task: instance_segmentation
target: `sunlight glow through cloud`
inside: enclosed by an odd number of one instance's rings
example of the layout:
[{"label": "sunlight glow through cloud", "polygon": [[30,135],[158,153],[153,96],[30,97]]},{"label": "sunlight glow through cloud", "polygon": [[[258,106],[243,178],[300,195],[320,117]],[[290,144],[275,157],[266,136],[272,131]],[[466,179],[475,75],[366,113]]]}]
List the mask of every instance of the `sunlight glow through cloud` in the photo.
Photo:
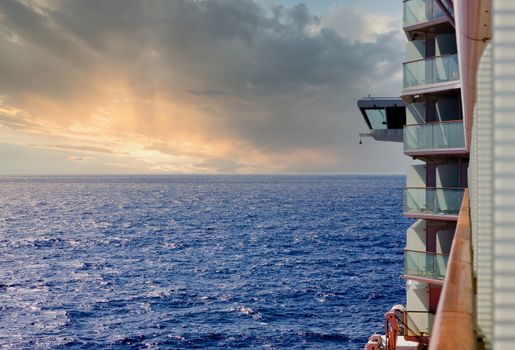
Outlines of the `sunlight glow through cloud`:
[{"label": "sunlight glow through cloud", "polygon": [[[400,55],[391,41],[401,40],[397,28],[390,28],[395,19],[337,2],[315,13],[302,4],[271,7],[255,1],[209,0],[90,1],[70,0],[20,1],[9,0],[0,2],[0,50],[4,53],[0,59],[0,135],[2,144],[20,148],[15,157],[38,150],[52,152],[46,164],[50,167],[60,153],[70,172],[211,173],[365,172],[386,170],[403,162],[379,155],[371,158],[372,165],[359,163],[371,145],[356,149],[355,137],[364,128],[353,103],[379,83],[388,92],[399,88]],[[0,171],[21,173],[35,171],[19,162],[18,168]],[[9,162],[9,152],[3,152],[1,160]]]}]

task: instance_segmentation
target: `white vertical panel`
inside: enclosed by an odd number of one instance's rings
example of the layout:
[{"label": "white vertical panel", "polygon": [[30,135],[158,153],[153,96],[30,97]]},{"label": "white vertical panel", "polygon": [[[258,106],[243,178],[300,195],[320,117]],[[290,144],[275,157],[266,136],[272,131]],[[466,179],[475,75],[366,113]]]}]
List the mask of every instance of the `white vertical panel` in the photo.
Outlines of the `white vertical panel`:
[{"label": "white vertical panel", "polygon": [[492,73],[492,48],[490,44],[483,54],[478,72],[478,94],[474,121],[472,151],[473,184],[471,188],[471,206],[474,254],[474,264],[477,280],[477,317],[480,334],[484,335],[488,342],[492,341],[493,320],[493,219],[493,138]]},{"label": "white vertical panel", "polygon": [[423,59],[426,57],[426,41],[424,40],[414,40],[412,41],[408,41],[406,45],[406,59],[405,57],[406,62],[418,60]]},{"label": "white vertical panel", "polygon": [[410,250],[421,251],[426,251],[427,243],[426,235],[427,229],[427,225],[426,220],[419,219],[412,225],[408,229],[406,235],[406,249]]},{"label": "white vertical panel", "polygon": [[495,350],[513,350],[515,345],[515,0],[494,0],[493,5],[493,16],[494,24],[493,28],[494,98],[494,246],[494,323],[493,341]]},{"label": "white vertical panel", "polygon": [[479,106],[476,105],[474,116],[474,122],[472,130],[470,151],[468,175],[470,206],[471,232],[472,236],[473,266],[474,274],[477,270],[477,237],[478,235],[477,230],[477,203],[478,199],[477,190],[478,185],[477,176],[477,172],[478,168],[477,163],[477,148],[478,150],[477,141],[478,126],[477,123]]},{"label": "white vertical panel", "polygon": [[411,165],[407,167],[406,174],[406,187],[426,187],[426,164],[414,164],[416,165]]},{"label": "white vertical panel", "polygon": [[422,124],[426,122],[426,102],[414,102],[412,103],[407,103],[406,106],[406,123],[407,125],[416,124]]},{"label": "white vertical panel", "polygon": [[[429,286],[428,284],[411,280],[408,280],[406,284],[406,309],[409,311],[427,311],[429,308]],[[433,315],[425,312],[413,312],[408,314],[408,326],[411,330],[427,333],[431,332],[433,321]]]}]

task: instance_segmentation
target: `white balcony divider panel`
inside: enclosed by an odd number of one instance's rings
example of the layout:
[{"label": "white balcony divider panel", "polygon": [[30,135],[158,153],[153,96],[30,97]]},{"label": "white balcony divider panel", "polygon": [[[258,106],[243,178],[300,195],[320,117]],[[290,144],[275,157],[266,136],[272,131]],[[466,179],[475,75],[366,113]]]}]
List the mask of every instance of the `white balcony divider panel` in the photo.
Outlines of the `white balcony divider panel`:
[{"label": "white balcony divider panel", "polygon": [[429,287],[427,283],[420,282],[411,280],[408,280],[406,284],[407,292],[407,303],[406,305],[408,310],[417,311],[425,311],[429,310]]},{"label": "white balcony divider panel", "polygon": [[414,40],[412,41],[408,41],[406,45],[405,58],[406,61],[412,61],[424,59],[426,56],[426,40]]},{"label": "white balcony divider panel", "polygon": [[427,233],[427,224],[426,220],[420,219],[414,223],[408,228],[406,238],[406,249],[417,251],[425,251],[427,248],[426,231]]},{"label": "white balcony divider panel", "polygon": [[422,124],[426,122],[426,102],[413,102],[415,103],[410,103],[406,105],[406,123],[407,125],[416,124]]},{"label": "white balcony divider panel", "polygon": [[494,272],[494,328],[493,341],[495,350],[514,350],[515,338],[515,191],[515,27],[515,0],[494,0],[493,5],[493,38],[494,106]]},{"label": "white balcony divider panel", "polygon": [[487,348],[491,348],[491,342],[493,334],[493,300],[494,296],[493,283],[493,171],[493,143],[492,68],[492,46],[488,45],[483,54],[478,71],[478,93],[472,133],[472,145],[469,171],[471,202],[472,236],[474,265],[477,281],[477,299],[476,304],[479,333],[488,341]]},{"label": "white balcony divider panel", "polygon": [[433,316],[426,313],[429,309],[429,287],[427,283],[417,282],[419,281],[407,280],[406,285],[407,290],[406,297],[406,309],[409,311],[420,311],[418,312],[408,313],[408,324],[410,324],[410,328],[418,329],[420,331],[429,333],[432,327],[433,320]]},{"label": "white balcony divider panel", "polygon": [[406,174],[406,187],[426,187],[426,164],[414,164],[416,165],[411,165],[407,167]]}]

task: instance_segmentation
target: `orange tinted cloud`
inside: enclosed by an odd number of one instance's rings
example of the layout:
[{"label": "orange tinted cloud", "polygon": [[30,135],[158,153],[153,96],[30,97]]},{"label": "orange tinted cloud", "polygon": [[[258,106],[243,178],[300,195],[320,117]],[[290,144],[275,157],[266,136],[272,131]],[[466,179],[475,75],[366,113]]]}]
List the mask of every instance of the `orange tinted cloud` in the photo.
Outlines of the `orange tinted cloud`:
[{"label": "orange tinted cloud", "polygon": [[200,172],[259,173],[282,172],[346,172],[360,158],[355,150],[355,135],[363,126],[354,108],[355,99],[368,93],[367,88],[372,81],[395,75],[400,58],[391,41],[397,39],[396,34],[387,32],[364,42],[342,37],[309,11],[305,5],[267,9],[252,1],[133,1],[0,1],[0,50],[5,53],[0,59],[0,136],[4,142],[60,152],[64,159],[111,168],[127,168],[141,172]]}]

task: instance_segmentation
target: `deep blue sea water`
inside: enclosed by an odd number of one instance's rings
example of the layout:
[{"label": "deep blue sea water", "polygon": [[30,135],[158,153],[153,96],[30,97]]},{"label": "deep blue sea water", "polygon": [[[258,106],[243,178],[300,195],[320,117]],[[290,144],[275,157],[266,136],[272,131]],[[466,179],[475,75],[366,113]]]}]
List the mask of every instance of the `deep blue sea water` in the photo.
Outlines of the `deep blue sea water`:
[{"label": "deep blue sea water", "polygon": [[401,279],[405,230],[410,222],[402,218],[402,195],[403,177],[379,176],[134,176],[130,177],[0,177],[0,347],[8,349],[162,349],[237,348],[270,349],[362,349],[369,335],[382,329],[385,313],[393,304],[404,303],[404,285]]}]

